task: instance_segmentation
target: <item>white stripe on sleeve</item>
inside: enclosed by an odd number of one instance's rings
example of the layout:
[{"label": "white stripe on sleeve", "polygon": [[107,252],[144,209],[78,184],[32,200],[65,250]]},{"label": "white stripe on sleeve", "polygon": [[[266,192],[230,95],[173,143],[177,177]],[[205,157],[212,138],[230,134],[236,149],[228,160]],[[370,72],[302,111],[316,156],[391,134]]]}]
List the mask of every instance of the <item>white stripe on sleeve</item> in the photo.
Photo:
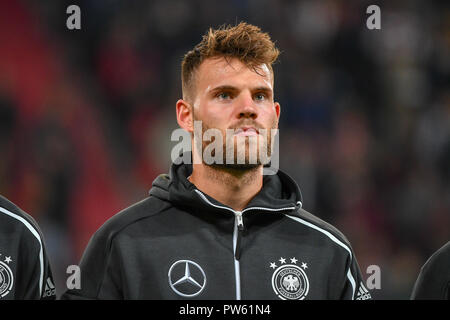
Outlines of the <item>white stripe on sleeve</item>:
[{"label": "white stripe on sleeve", "polygon": [[0,207],[0,212],[1,212],[23,223],[34,236],[35,236],[39,243],[40,247],[39,255],[40,267],[39,288],[40,296],[42,296],[42,291],[43,281],[44,271],[43,250],[42,242],[39,234],[35,228],[25,219],[19,215],[13,213],[6,209],[2,207]]}]

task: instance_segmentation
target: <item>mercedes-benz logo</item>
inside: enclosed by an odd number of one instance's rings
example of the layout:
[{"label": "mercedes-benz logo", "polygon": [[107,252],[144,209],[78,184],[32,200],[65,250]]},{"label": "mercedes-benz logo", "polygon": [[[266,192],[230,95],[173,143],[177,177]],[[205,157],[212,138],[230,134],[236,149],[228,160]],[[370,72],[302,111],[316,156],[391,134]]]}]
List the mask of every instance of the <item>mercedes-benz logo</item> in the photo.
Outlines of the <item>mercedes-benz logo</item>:
[{"label": "mercedes-benz logo", "polygon": [[[192,261],[188,260],[179,260],[172,264],[169,270],[168,275],[169,283],[170,287],[174,290],[174,292],[183,297],[194,297],[198,295],[202,292],[206,285],[206,277],[205,273],[201,267],[196,263]],[[176,278],[175,282],[173,278]]]}]

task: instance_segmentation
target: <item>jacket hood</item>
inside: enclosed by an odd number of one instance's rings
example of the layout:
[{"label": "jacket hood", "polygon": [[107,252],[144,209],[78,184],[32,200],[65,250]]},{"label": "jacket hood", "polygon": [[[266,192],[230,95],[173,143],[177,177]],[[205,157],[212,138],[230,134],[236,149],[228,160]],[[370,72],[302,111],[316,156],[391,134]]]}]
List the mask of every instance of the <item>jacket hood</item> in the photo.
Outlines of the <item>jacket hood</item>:
[{"label": "jacket hood", "polygon": [[[210,209],[213,207],[229,207],[201,192],[187,178],[192,174],[192,164],[172,164],[170,170],[169,174],[160,174],[153,182],[149,194],[158,198],[169,202],[176,206],[186,207],[201,207],[206,206]],[[278,210],[290,207],[300,208],[303,202],[300,190],[296,182],[288,175],[280,170],[276,174],[263,176],[263,186],[259,193],[250,201],[246,208],[260,208],[272,210]]]}]

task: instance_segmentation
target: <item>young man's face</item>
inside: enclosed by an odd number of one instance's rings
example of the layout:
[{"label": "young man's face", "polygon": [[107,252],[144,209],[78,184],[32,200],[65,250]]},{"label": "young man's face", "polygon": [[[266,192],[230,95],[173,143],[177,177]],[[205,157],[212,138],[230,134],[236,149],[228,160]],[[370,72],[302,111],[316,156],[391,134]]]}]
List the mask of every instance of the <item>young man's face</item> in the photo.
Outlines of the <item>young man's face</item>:
[{"label": "young man's face", "polygon": [[[226,153],[233,154],[233,167],[245,169],[260,166],[263,160],[260,156],[260,148],[268,148],[267,154],[270,155],[271,149],[271,129],[277,129],[280,110],[279,104],[273,102],[273,79],[271,73],[266,65],[261,65],[257,73],[235,58],[226,61],[223,57],[206,59],[198,68],[195,78],[195,99],[193,105],[193,116],[196,121],[202,120],[202,133],[211,128],[220,130],[223,138],[223,163],[229,166],[230,158],[226,159]],[[245,157],[245,164],[238,165],[238,154],[241,160]],[[203,150],[212,142],[203,141]],[[229,134],[232,129],[235,134]],[[252,151],[254,156],[249,157]]]}]

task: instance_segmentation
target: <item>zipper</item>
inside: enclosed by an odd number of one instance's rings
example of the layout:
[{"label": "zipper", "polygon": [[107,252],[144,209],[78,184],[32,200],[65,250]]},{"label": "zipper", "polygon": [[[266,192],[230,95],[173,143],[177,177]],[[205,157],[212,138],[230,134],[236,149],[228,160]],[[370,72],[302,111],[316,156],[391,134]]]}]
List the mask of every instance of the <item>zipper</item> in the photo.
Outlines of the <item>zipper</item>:
[{"label": "zipper", "polygon": [[235,280],[236,296],[236,300],[241,300],[241,296],[240,265],[239,259],[240,257],[240,243],[242,235],[241,234],[243,229],[243,225],[242,212],[235,212],[235,221],[233,235],[233,242],[234,258]]},{"label": "zipper", "polygon": [[240,263],[239,263],[241,251],[241,242],[242,234],[244,230],[243,217],[243,213],[247,211],[254,210],[273,211],[271,212],[291,210],[295,209],[295,207],[287,207],[278,209],[259,207],[253,207],[247,208],[241,211],[236,211],[228,207],[217,205],[208,200],[206,196],[198,189],[193,190],[199,195],[201,199],[209,205],[213,207],[223,209],[229,211],[233,213],[235,217],[235,221],[233,235],[234,264],[235,268],[236,292],[236,300],[241,300],[240,272]]},{"label": "zipper", "polygon": [[234,232],[237,234],[236,239],[236,244],[234,250],[234,255],[236,260],[240,260],[241,247],[241,243],[242,235],[244,228],[242,212],[241,211],[237,211],[235,212],[236,222],[236,229],[238,229]]}]

